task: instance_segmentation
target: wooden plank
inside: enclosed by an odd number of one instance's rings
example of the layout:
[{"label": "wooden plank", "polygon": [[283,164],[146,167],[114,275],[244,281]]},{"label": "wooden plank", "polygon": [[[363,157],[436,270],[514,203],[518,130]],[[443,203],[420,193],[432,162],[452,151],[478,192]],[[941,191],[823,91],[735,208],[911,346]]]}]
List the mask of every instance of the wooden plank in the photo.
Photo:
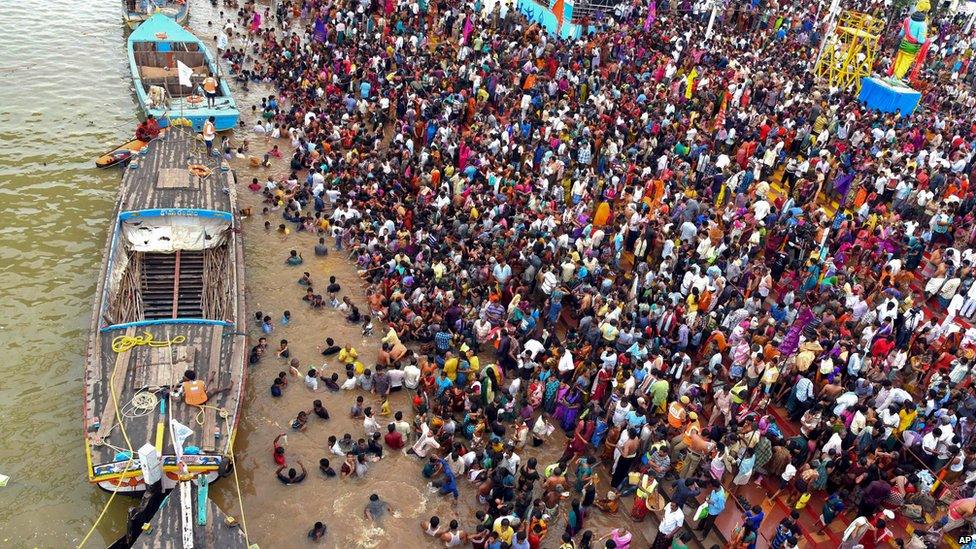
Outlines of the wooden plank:
[{"label": "wooden plank", "polygon": [[194,188],[195,180],[195,176],[193,176],[184,168],[177,167],[175,168],[160,168],[157,172],[157,176],[156,189],[190,189]]},{"label": "wooden plank", "polygon": [[182,380],[183,374],[186,370],[194,369],[196,351],[195,347],[183,344],[176,347],[174,359],[170,367],[167,378],[161,377],[160,381],[161,385],[174,385],[178,383]]},{"label": "wooden plank", "polygon": [[178,318],[179,296],[181,250],[177,250],[175,254],[174,281],[172,300],[172,318]]},{"label": "wooden plank", "polygon": [[218,522],[219,516],[216,514],[221,512],[212,499],[208,499],[207,506],[207,511],[206,524],[203,531],[203,536],[207,547],[216,547],[217,537],[215,530],[215,526]]},{"label": "wooden plank", "polygon": [[212,407],[208,407],[197,413],[203,413],[203,421],[201,437],[201,446],[203,450],[210,452],[216,451],[217,446],[217,442],[215,437],[217,421],[217,415],[216,410]]},{"label": "wooden plank", "polygon": [[138,356],[134,366],[133,389],[137,390],[142,388],[155,386],[157,365],[160,361],[160,352],[164,349],[158,348],[150,348],[144,360],[138,360]]},{"label": "wooden plank", "polygon": [[[96,436],[101,440],[104,440],[115,426],[116,414],[112,392],[112,385],[114,385],[116,398],[122,393],[125,378],[128,371],[128,365],[131,349],[117,354],[111,383],[106,389],[107,398],[102,412],[100,426]],[[131,337],[135,334],[135,327],[131,327],[126,329],[125,335]],[[119,402],[119,407],[123,404]]]},{"label": "wooden plank", "polygon": [[209,361],[208,366],[208,372],[215,372],[214,384],[219,384],[221,375],[220,368],[221,364],[220,357],[220,353],[223,342],[223,325],[214,325],[211,329],[210,353],[208,357]]},{"label": "wooden plank", "polygon": [[194,544],[192,508],[192,490],[190,481],[181,481],[179,485],[181,520],[182,543],[183,549],[194,549]]},{"label": "wooden plank", "polygon": [[[221,324],[210,328],[211,336],[210,347],[209,351],[207,376],[210,372],[214,372],[213,388],[218,388],[223,385],[221,367],[224,363],[221,359],[221,352],[223,344],[223,334],[224,328]],[[204,421],[202,437],[204,450],[214,451],[219,445],[216,440],[215,435],[218,420],[216,412],[213,408],[206,408],[204,412]],[[224,434],[229,437],[229,433]]]}]

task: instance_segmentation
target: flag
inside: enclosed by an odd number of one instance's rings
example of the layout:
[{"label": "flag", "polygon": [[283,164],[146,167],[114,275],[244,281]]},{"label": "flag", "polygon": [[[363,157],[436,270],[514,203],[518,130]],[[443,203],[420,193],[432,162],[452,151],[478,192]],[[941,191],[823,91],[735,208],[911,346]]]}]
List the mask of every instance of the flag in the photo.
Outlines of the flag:
[{"label": "flag", "polygon": [[192,81],[191,79],[193,72],[191,68],[178,60],[177,64],[179,79],[179,83],[183,86],[188,87],[192,87]]},{"label": "flag", "polygon": [[551,10],[556,19],[557,23],[557,34],[560,33],[564,22],[565,8],[565,0],[557,0],[551,9]]},{"label": "flag", "polygon": [[183,444],[186,439],[194,433],[193,430],[174,419],[170,419],[170,423],[171,435],[177,460],[181,460],[183,453]]}]

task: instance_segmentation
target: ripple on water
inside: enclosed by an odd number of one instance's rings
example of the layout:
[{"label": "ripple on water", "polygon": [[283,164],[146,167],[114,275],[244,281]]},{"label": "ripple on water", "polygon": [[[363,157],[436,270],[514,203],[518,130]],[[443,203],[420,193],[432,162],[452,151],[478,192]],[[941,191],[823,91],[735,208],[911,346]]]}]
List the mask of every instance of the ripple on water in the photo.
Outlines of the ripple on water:
[{"label": "ripple on water", "polygon": [[[347,542],[355,546],[369,549],[377,547],[383,541],[389,539],[390,535],[385,527],[367,521],[361,516],[366,496],[365,491],[355,490],[341,495],[333,500],[333,510],[337,516],[350,518],[353,522],[345,522],[342,526]],[[386,517],[387,522],[406,518],[413,519],[421,516],[426,509],[429,495],[406,483],[370,479],[369,492],[378,494],[381,499],[391,504],[394,509],[391,517]]]}]

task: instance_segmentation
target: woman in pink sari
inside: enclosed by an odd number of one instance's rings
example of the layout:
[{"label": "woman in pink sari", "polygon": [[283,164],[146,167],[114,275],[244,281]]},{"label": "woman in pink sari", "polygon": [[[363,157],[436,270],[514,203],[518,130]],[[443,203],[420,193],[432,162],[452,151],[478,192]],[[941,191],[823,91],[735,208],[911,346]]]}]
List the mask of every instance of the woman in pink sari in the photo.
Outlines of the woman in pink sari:
[{"label": "woman in pink sari", "polygon": [[249,29],[252,34],[257,32],[260,28],[262,19],[259,11],[255,11],[252,18]]}]

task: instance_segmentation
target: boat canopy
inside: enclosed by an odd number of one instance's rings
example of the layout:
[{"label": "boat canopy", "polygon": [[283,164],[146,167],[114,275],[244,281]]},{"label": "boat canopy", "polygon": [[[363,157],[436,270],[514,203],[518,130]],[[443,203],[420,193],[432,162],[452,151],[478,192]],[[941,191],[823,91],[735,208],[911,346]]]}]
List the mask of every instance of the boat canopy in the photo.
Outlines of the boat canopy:
[{"label": "boat canopy", "polygon": [[180,250],[198,251],[222,246],[227,243],[232,218],[231,213],[211,210],[187,209],[159,209],[133,212],[124,212],[120,215],[121,231],[127,249],[139,252],[170,253]]},{"label": "boat canopy", "polygon": [[201,41],[190,32],[182,27],[172,19],[161,13],[157,13],[142,23],[132,32],[128,38],[128,42],[181,42],[198,43]]}]

